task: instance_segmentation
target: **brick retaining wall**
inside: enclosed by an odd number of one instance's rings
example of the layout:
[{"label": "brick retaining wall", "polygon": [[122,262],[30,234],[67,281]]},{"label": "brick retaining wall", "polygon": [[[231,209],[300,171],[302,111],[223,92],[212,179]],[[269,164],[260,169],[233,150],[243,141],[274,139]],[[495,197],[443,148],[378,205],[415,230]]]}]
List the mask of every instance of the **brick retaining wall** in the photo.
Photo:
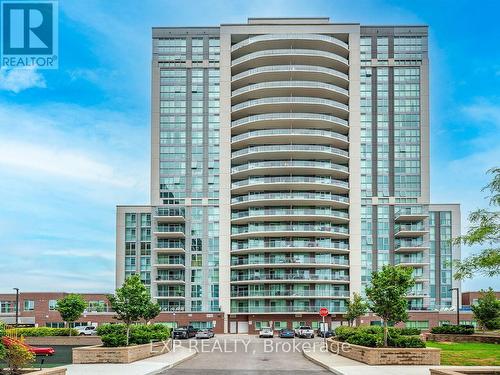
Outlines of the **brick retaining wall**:
[{"label": "brick retaining wall", "polygon": [[440,365],[440,349],[432,348],[373,348],[349,344],[330,339],[328,341],[328,348],[330,352],[361,362],[371,365]]},{"label": "brick retaining wall", "polygon": [[44,336],[42,337],[25,337],[25,342],[30,345],[37,346],[88,346],[92,346],[101,345],[102,342],[99,336],[71,336],[73,337],[65,336]]},{"label": "brick retaining wall", "polygon": [[171,340],[169,340],[167,346],[162,343],[154,343],[152,347],[151,344],[135,345],[127,347],[120,347],[114,348],[110,347],[96,346],[73,348],[73,364],[79,364],[102,363],[129,363],[169,352],[171,347]]},{"label": "brick retaining wall", "polygon": [[427,341],[446,342],[454,342],[465,343],[470,342],[481,343],[485,343],[500,344],[500,335],[476,334],[469,335],[451,334],[434,334],[430,333],[425,335]]}]

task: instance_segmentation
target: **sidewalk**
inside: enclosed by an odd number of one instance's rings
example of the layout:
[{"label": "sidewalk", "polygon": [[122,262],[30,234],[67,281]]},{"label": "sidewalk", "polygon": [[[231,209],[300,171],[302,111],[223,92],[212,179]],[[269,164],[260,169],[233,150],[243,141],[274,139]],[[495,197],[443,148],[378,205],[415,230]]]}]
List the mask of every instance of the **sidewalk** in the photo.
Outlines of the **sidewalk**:
[{"label": "sidewalk", "polygon": [[316,364],[323,367],[328,370],[337,375],[357,375],[361,374],[366,375],[429,375],[430,373],[429,368],[441,367],[439,366],[398,366],[394,365],[380,366],[372,366],[356,361],[328,352],[321,352],[318,347],[316,350],[304,351],[303,352],[304,357]]},{"label": "sidewalk", "polygon": [[63,366],[67,368],[67,375],[83,375],[94,374],[117,375],[151,375],[159,373],[180,363],[191,358],[197,354],[195,350],[182,347],[177,347],[174,352],[169,353],[126,364],[74,364]]}]

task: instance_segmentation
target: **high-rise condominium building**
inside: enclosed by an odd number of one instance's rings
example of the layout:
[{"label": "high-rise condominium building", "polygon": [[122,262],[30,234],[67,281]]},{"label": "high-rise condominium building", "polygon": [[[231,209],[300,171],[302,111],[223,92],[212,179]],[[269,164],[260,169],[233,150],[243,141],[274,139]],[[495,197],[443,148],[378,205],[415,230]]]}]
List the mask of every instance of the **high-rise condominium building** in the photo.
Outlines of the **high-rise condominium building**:
[{"label": "high-rise condominium building", "polygon": [[329,308],[332,320],[340,320],[348,298],[368,285],[372,273],[388,263],[412,267],[417,283],[408,296],[411,311],[444,309],[453,305],[451,288],[457,286],[452,278],[451,260],[460,257],[460,250],[447,241],[460,231],[459,205],[430,205],[429,180],[429,88],[428,33],[427,26],[364,26],[354,23],[330,23],[328,18],[257,19],[218,27],[153,28],[152,86],[151,203],[146,206],[117,206],[117,286],[133,273],[138,273],[165,311],[208,312],[223,311],[226,315],[225,330],[238,333],[271,322],[276,328],[305,321],[321,307]]}]

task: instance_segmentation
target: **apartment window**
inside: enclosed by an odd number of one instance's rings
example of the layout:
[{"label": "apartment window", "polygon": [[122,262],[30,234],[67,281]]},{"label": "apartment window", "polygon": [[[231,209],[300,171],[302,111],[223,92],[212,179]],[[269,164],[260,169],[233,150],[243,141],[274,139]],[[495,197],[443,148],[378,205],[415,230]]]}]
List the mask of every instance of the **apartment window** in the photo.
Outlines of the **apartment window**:
[{"label": "apartment window", "polygon": [[287,328],[287,322],[285,321],[278,321],[274,322],[274,328],[275,330],[279,330]]},{"label": "apartment window", "polygon": [[439,326],[448,325],[450,325],[451,324],[449,320],[440,320],[439,322]]},{"label": "apartment window", "polygon": [[192,301],[191,304],[191,310],[194,311],[201,311],[202,309],[202,301],[200,300],[196,300],[198,301]]},{"label": "apartment window", "polygon": [[415,328],[423,330],[428,329],[429,329],[429,321],[407,321],[406,323],[406,327],[409,328]]},{"label": "apartment window", "polygon": [[268,327],[270,326],[268,321],[257,321],[256,320],[255,325],[256,330],[260,330],[263,327]]},{"label": "apartment window", "polygon": [[46,327],[53,328],[63,328],[65,327],[65,323],[63,322],[47,322],[46,325]]},{"label": "apartment window", "polygon": [[15,311],[15,303],[11,301],[0,301],[0,313],[10,313]]},{"label": "apartment window", "polygon": [[136,223],[136,214],[134,213],[126,213],[125,216],[125,226],[128,227],[135,227]]},{"label": "apartment window", "polygon": [[57,300],[49,300],[48,305],[49,311],[55,311],[57,306]]},{"label": "apartment window", "polygon": [[33,311],[35,306],[35,302],[32,300],[25,300],[24,303],[24,311]]}]

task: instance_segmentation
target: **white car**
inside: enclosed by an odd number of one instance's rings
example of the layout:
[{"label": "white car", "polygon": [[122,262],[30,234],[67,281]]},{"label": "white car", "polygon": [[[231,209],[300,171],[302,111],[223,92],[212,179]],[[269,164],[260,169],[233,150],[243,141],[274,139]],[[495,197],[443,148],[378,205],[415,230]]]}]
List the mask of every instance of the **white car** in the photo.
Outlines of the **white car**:
[{"label": "white car", "polygon": [[196,333],[196,339],[209,339],[214,337],[214,334],[212,330],[208,329],[203,329],[205,330],[201,330]]},{"label": "white car", "polygon": [[313,329],[309,326],[300,326],[295,332],[296,336],[300,338],[314,338],[314,333]]},{"label": "white car", "polygon": [[271,338],[273,338],[274,334],[273,329],[270,327],[262,327],[260,331],[259,332],[259,337],[262,338],[266,337]]},{"label": "white car", "polygon": [[94,326],[83,326],[79,327],[75,327],[75,329],[78,331],[78,335],[82,336],[87,335],[96,335],[97,333],[96,328],[98,327]]}]

